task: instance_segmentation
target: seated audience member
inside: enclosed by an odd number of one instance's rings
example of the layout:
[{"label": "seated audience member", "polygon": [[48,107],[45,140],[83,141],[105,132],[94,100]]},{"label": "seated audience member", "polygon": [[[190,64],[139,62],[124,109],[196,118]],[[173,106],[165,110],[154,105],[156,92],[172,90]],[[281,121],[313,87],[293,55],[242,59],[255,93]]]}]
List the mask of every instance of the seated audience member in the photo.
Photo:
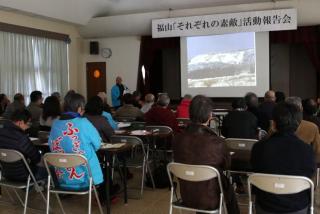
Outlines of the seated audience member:
[{"label": "seated audience member", "polygon": [[[101,143],[101,138],[97,130],[87,118],[81,118],[84,112],[85,100],[82,95],[75,93],[69,96],[68,100],[65,104],[65,108],[59,120],[57,120],[53,123],[48,141],[51,152],[64,153],[71,153],[82,154],[87,158],[91,171],[93,179],[93,183],[96,185],[103,183],[103,174],[97,157],[96,152],[100,147]],[[55,169],[60,186],[66,189],[80,189],[88,187],[89,183],[88,179],[85,175],[85,170],[81,165],[80,167],[69,169],[61,168]]]},{"label": "seated audience member", "polygon": [[39,126],[40,122],[40,118],[43,110],[41,106],[43,101],[42,92],[38,91],[33,91],[30,95],[30,99],[31,101],[27,108],[27,110],[31,113],[32,119],[31,118],[32,126],[36,127]]},{"label": "seated audience member", "polygon": [[141,109],[142,105],[141,96],[140,92],[136,91],[135,90],[132,94],[133,98],[133,105],[138,108]]},{"label": "seated audience member", "polygon": [[[320,138],[318,126],[313,123],[305,120],[302,120],[295,133],[301,140],[308,144],[312,145],[315,153],[320,154]],[[288,97],[285,102],[296,106],[302,115],[303,109],[301,99],[302,98],[296,97]]]},{"label": "seated audience member", "polygon": [[143,120],[143,114],[140,110],[140,109],[134,106],[133,105],[133,98],[132,94],[128,93],[123,95],[123,101],[124,105],[117,110],[115,114],[115,117],[129,117],[136,118],[136,120]]},{"label": "seated audience member", "polygon": [[150,94],[146,94],[145,97],[145,101],[141,109],[140,109],[142,113],[143,111],[144,115],[146,113],[151,109],[154,104],[154,102],[155,98],[153,94],[149,93]]},{"label": "seated audience member", "polygon": [[317,125],[320,131],[320,118],[316,116],[317,112],[317,103],[312,99],[306,99],[302,102],[303,106],[303,119],[307,121],[311,122]]},{"label": "seated audience member", "polygon": [[[280,103],[274,108],[273,115],[273,127],[276,132],[269,138],[256,143],[253,147],[251,155],[251,161],[254,171],[254,172],[271,174],[304,176],[311,178],[315,171],[315,164],[314,155],[311,147],[298,138],[295,133],[302,119],[302,112],[294,105],[286,103]],[[257,189],[255,190],[256,199],[256,209],[257,213],[308,213],[310,198],[310,192],[307,190],[296,194],[286,195],[276,195]]]},{"label": "seated audience member", "polygon": [[179,105],[178,105],[176,113],[176,117],[179,118],[189,118],[189,108],[192,98],[192,96],[188,94],[186,94]]},{"label": "seated audience member", "polygon": [[[220,172],[228,213],[240,213],[239,210],[233,188],[224,174],[223,170],[227,169],[230,162],[230,157],[226,147],[225,141],[219,137],[209,128],[207,126],[211,118],[213,105],[210,99],[201,95],[193,97],[189,110],[191,123],[186,128],[184,132],[179,134],[174,137],[173,148],[174,162],[196,165],[208,165],[217,168]],[[194,182],[179,180],[181,197],[184,204],[189,207],[200,209],[218,209],[220,193],[218,183],[214,180],[194,183]]]},{"label": "seated audience member", "polygon": [[106,112],[111,113],[111,108],[107,101],[107,96],[105,92],[100,92],[96,95],[100,97],[103,102],[103,111]]},{"label": "seated audience member", "polygon": [[248,92],[245,96],[244,98],[247,106],[247,111],[251,112],[253,114],[257,117],[258,117],[258,109],[259,103],[258,98],[256,94],[252,92]]},{"label": "seated audience member", "polygon": [[257,127],[258,129],[257,123],[258,125],[257,119],[251,112],[247,111],[246,112],[247,107],[244,99],[242,98],[238,98],[240,99],[237,99],[232,103],[233,111],[229,112],[229,114],[225,116],[225,117],[222,124],[222,135],[227,138],[237,138],[256,139],[257,137]]},{"label": "seated audience member", "polygon": [[0,94],[0,116],[5,112],[6,108],[10,103],[10,101],[5,94]]},{"label": "seated audience member", "polygon": [[14,111],[21,110],[25,109],[25,103],[24,96],[20,93],[18,93],[14,95],[14,101],[8,105],[7,106],[5,111],[2,116],[7,119],[10,119]]},{"label": "seated audience member", "polygon": [[61,94],[58,92],[54,92],[50,95],[56,97],[58,100],[60,104],[61,102]]},{"label": "seated audience member", "polygon": [[105,92],[99,92],[97,96],[102,100],[103,104],[103,109],[102,116],[104,116],[105,117],[107,121],[113,129],[113,130],[117,130],[118,129],[118,125],[117,124],[114,120],[111,114],[111,107],[108,105],[107,100],[107,96]]},{"label": "seated audience member", "polygon": [[276,100],[275,93],[275,92],[271,90],[266,92],[264,98],[264,102],[260,104],[259,108],[258,109],[258,126],[262,129],[268,132],[270,128],[272,117],[272,111],[276,104],[275,101]]},{"label": "seated audience member", "polygon": [[[41,157],[40,153],[32,143],[29,138],[25,131],[29,128],[29,124],[31,120],[31,114],[27,110],[23,109],[21,110],[17,110],[12,114],[11,119],[5,122],[4,127],[0,131],[0,149],[12,149],[18,151],[23,154],[25,158],[28,162],[32,171],[34,174],[36,179],[39,180],[43,179],[47,177],[46,169],[40,166],[41,161]],[[12,170],[3,170],[2,172],[4,177],[11,180],[20,181],[26,181],[29,174],[23,163],[17,161],[14,165],[8,166]],[[2,162],[2,167],[6,169],[6,164]]]},{"label": "seated audience member", "polygon": [[168,95],[166,94],[160,94],[157,101],[156,105],[153,106],[145,115],[145,120],[147,124],[152,125],[162,125],[171,127],[174,132],[179,132],[178,122],[177,122],[175,114],[168,108],[169,102],[170,104],[170,99]]},{"label": "seated audience member", "polygon": [[109,142],[110,138],[114,133],[114,131],[104,116],[102,116],[103,108],[103,103],[100,97],[99,96],[95,96],[91,98],[90,98],[88,102],[85,107],[85,116],[93,125],[98,131],[100,135],[100,136],[104,142]]},{"label": "seated audience member", "polygon": [[285,92],[277,91],[276,90],[275,95],[276,99],[275,102],[278,103],[285,101],[286,97],[284,93]]},{"label": "seated audience member", "polygon": [[53,123],[55,120],[60,118],[61,112],[61,108],[60,103],[57,97],[55,96],[50,96],[46,98],[44,103],[43,108],[42,114],[40,118],[40,126],[49,127],[51,127]]}]

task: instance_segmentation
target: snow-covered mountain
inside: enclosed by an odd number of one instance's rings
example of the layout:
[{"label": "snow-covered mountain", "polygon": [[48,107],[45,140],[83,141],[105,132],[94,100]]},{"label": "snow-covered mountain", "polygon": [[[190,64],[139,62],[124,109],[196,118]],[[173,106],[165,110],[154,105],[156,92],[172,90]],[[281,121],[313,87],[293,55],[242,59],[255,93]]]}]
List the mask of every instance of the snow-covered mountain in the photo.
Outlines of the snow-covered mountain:
[{"label": "snow-covered mountain", "polygon": [[230,52],[214,53],[199,55],[189,60],[188,65],[188,78],[194,79],[211,78],[217,77],[237,75],[243,73],[243,72],[248,73],[255,73],[255,53],[254,49],[249,49],[245,50],[239,50]]}]

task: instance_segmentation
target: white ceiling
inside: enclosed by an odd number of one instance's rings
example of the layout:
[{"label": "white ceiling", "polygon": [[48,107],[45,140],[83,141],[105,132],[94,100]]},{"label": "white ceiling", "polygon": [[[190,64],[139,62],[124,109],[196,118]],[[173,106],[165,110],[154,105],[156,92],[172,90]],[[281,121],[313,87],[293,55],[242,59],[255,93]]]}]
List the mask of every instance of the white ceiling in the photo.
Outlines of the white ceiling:
[{"label": "white ceiling", "polygon": [[180,9],[187,9],[209,7],[225,5],[252,3],[263,2],[280,1],[282,0],[0,0],[0,9],[13,10],[38,16],[50,18],[81,25],[86,25],[92,17],[113,16],[127,14],[151,12],[171,9],[175,10]]}]

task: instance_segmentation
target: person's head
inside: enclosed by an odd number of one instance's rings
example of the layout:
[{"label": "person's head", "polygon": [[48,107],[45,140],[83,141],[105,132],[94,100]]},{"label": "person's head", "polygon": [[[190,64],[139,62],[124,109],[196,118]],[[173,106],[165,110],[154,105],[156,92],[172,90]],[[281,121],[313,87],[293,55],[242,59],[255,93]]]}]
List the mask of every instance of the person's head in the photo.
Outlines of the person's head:
[{"label": "person's head", "polygon": [[93,96],[95,97],[91,97],[88,101],[85,107],[85,113],[91,115],[102,115],[103,109],[103,103],[102,99],[98,96]]},{"label": "person's head", "polygon": [[119,76],[117,76],[116,79],[116,84],[122,84],[122,78]]},{"label": "person's head", "polygon": [[213,102],[209,98],[202,95],[198,95],[193,98],[189,107],[189,111],[190,119],[193,123],[200,124],[206,124],[210,120],[212,116]]},{"label": "person's head", "polygon": [[276,102],[277,103],[285,101],[286,97],[284,93],[285,92],[277,91],[275,92]]},{"label": "person's head", "polygon": [[107,94],[104,92],[100,92],[96,95],[99,96],[104,103],[106,102],[107,98]]},{"label": "person's head", "polygon": [[10,103],[10,102],[6,95],[4,94],[0,94],[0,104],[3,105],[4,104],[5,105],[9,103]]},{"label": "person's head", "polygon": [[64,111],[69,112],[75,112],[81,114],[79,115],[83,115],[85,107],[85,98],[81,95],[77,93],[75,93],[70,95],[68,102],[65,103],[64,107]]},{"label": "person's head", "polygon": [[138,101],[139,99],[140,101],[141,95],[142,94],[138,91],[134,91],[132,94],[134,99]]},{"label": "person's head", "polygon": [[25,109],[20,109],[22,110],[16,110],[12,115],[10,119],[15,125],[19,127],[24,131],[30,128],[31,115],[29,111]]},{"label": "person's head", "polygon": [[61,101],[61,94],[58,92],[54,92],[50,95],[53,96],[54,96],[58,98],[59,102]]},{"label": "person's head", "polygon": [[68,103],[72,95],[76,93],[75,91],[71,89],[72,90],[69,90],[66,94],[64,98],[64,104],[63,102],[64,107],[66,105],[68,105]]},{"label": "person's head", "polygon": [[302,101],[300,97],[292,96],[290,97],[288,97],[285,101],[286,103],[296,106],[302,113],[303,111]]},{"label": "person's head", "polygon": [[297,106],[290,103],[284,102],[277,104],[274,109],[272,115],[273,124],[274,128],[276,131],[281,133],[286,132],[295,132],[299,125],[302,119],[302,113]]},{"label": "person's head", "polygon": [[183,98],[184,99],[188,100],[192,100],[192,95],[188,94],[185,94]]},{"label": "person's head", "polygon": [[61,108],[60,103],[57,97],[55,96],[50,96],[46,98],[44,103],[43,108],[42,118],[45,120],[46,120],[50,117],[52,118],[56,118],[61,115]]},{"label": "person's head", "polygon": [[24,105],[25,103],[24,96],[20,93],[18,93],[14,95],[14,101],[17,102],[18,102]]},{"label": "person's head", "polygon": [[275,102],[276,98],[275,96],[275,92],[271,90],[270,90],[266,92],[264,96],[264,101],[269,102]]},{"label": "person's head", "polygon": [[153,94],[149,93],[150,94],[146,94],[145,97],[145,102],[148,103],[154,103],[155,98]]},{"label": "person's head", "polygon": [[170,97],[166,94],[160,94],[157,101],[157,104],[162,107],[167,107],[169,105],[170,101]]},{"label": "person's head", "polygon": [[33,91],[32,93],[31,91],[30,97],[30,101],[33,103],[40,105],[42,102],[43,101],[42,92],[38,91]]},{"label": "person's head", "polygon": [[248,92],[245,96],[244,98],[246,102],[247,107],[250,108],[257,108],[259,104],[257,95],[256,94],[252,92]]},{"label": "person's head", "polygon": [[236,109],[239,110],[246,110],[247,106],[244,98],[239,98],[235,99],[232,103],[232,107],[235,111]]},{"label": "person's head", "polygon": [[308,115],[309,116],[314,116],[317,112],[317,104],[315,100],[310,98],[308,99],[303,100],[302,104],[303,106],[303,110],[304,114]]},{"label": "person's head", "polygon": [[122,99],[123,99],[124,104],[133,104],[134,99],[132,95],[133,94],[127,93],[125,94],[124,94]]}]

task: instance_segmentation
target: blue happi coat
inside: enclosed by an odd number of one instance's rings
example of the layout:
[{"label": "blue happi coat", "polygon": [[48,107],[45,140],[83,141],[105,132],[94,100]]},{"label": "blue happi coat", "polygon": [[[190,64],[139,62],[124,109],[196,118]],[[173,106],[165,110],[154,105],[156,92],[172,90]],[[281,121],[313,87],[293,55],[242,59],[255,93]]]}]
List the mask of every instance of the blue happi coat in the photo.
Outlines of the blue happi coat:
[{"label": "blue happi coat", "polygon": [[[76,153],[84,155],[87,159],[92,173],[93,181],[95,185],[99,184],[103,182],[103,176],[101,168],[97,157],[96,152],[100,147],[101,143],[101,139],[98,132],[92,124],[86,118],[76,117],[71,119],[63,120],[57,120],[53,123],[48,141],[51,152]],[[61,187],[68,189],[80,189],[85,188],[89,186],[89,181],[85,167],[80,166],[75,168],[56,168],[55,171]]]}]

